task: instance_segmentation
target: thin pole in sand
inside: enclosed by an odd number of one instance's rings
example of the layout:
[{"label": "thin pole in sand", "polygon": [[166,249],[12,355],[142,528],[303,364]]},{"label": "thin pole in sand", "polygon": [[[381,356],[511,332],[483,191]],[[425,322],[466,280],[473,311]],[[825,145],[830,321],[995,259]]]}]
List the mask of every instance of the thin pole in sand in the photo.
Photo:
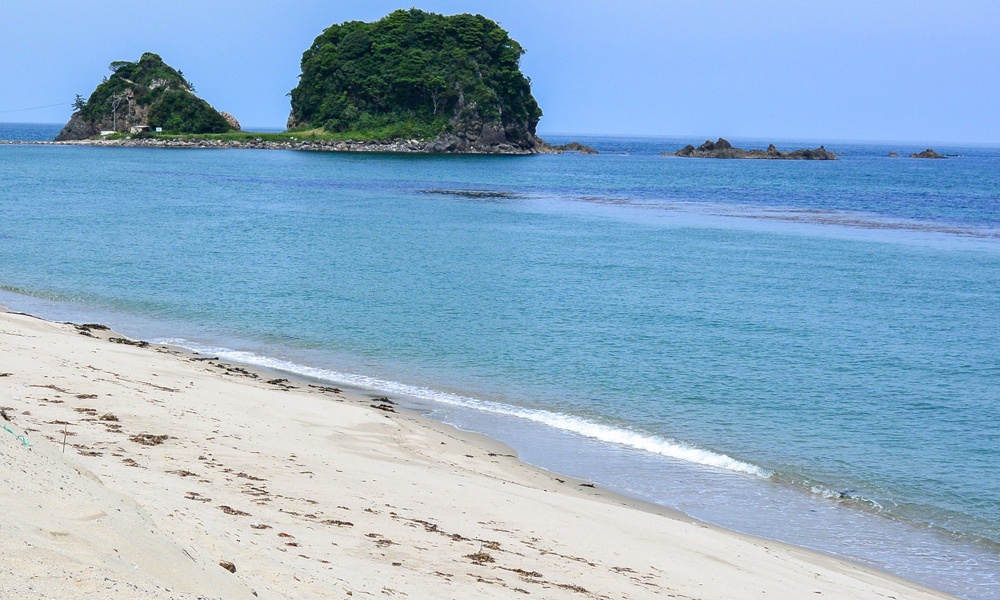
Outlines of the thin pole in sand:
[{"label": "thin pole in sand", "polygon": [[65,452],[66,442],[68,434],[68,430],[67,429],[68,425],[64,423],[64,438],[62,446],[62,453],[64,454]]}]

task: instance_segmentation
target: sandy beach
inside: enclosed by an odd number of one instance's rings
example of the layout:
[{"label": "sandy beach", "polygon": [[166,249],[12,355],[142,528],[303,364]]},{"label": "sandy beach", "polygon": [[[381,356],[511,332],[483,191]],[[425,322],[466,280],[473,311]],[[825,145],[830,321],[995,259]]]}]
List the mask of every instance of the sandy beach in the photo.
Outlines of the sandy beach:
[{"label": "sandy beach", "polygon": [[0,437],[0,598],[525,598],[866,598],[915,599],[951,597],[877,571],[803,549],[730,532],[521,463],[504,445],[404,412],[389,399],[317,385],[164,346],[138,345],[100,327],[53,323],[5,311],[0,314],[0,404],[9,418]]}]

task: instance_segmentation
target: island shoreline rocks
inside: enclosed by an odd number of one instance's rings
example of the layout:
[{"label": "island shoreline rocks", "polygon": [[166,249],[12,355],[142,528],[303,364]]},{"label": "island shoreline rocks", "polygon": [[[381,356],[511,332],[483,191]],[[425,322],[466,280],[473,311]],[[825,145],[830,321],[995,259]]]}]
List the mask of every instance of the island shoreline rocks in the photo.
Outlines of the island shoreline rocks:
[{"label": "island shoreline rocks", "polygon": [[753,149],[749,151],[734,147],[725,138],[720,138],[715,142],[707,141],[697,148],[691,144],[674,153],[664,152],[660,156],[669,156],[699,158],[735,159],[807,160],[836,160],[837,156],[833,153],[826,150],[824,146],[814,149],[799,149],[788,152],[779,151],[772,143],[766,150]]},{"label": "island shoreline rocks", "polygon": [[459,155],[522,155],[575,153],[582,154],[599,154],[596,150],[582,144],[576,143],[554,146],[539,140],[538,144],[530,148],[505,145],[483,147],[472,145],[451,144],[440,140],[396,140],[374,141],[352,140],[337,141],[333,140],[311,140],[277,141],[258,138],[247,140],[201,139],[168,139],[153,137],[135,137],[131,138],[41,141],[0,140],[2,145],[80,146],[136,148],[215,149],[299,150],[303,151]]}]

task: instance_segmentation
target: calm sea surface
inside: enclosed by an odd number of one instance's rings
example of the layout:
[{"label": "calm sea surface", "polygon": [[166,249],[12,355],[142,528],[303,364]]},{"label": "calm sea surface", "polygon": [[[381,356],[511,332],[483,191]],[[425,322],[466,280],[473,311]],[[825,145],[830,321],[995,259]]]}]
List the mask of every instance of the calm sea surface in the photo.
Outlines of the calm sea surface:
[{"label": "calm sea surface", "polygon": [[[886,157],[925,149],[914,145],[827,144],[840,161],[721,161],[659,157],[697,139],[581,138],[604,153],[598,156],[468,157],[325,154],[303,152],[0,146],[0,303],[54,318],[106,321],[126,333],[388,393],[430,416],[507,441],[529,462],[580,477],[721,525],[845,556],[972,599],[1000,597],[1000,148],[934,147],[947,161]],[[51,139],[59,127],[0,125],[0,138]],[[765,148],[769,140],[733,140],[736,145]]]}]

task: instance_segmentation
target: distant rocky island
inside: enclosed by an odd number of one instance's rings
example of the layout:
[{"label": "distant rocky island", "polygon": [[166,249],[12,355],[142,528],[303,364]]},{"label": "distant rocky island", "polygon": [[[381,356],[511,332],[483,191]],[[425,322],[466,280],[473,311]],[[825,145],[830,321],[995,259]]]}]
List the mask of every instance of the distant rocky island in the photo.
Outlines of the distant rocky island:
[{"label": "distant rocky island", "polygon": [[947,157],[940,154],[931,149],[927,149],[919,153],[914,153],[909,155],[910,158],[922,158],[939,159],[943,159]]},{"label": "distant rocky island", "polygon": [[826,150],[824,146],[814,149],[799,149],[788,152],[779,151],[772,143],[766,150],[755,149],[747,150],[733,147],[725,138],[720,138],[715,142],[707,141],[697,148],[692,145],[688,145],[675,153],[663,152],[660,156],[671,156],[701,158],[738,159],[773,159],[796,160],[836,160],[836,155]]},{"label": "distant rocky island", "polygon": [[225,113],[220,113],[194,93],[193,86],[186,80],[181,72],[169,66],[156,54],[147,51],[138,61],[115,61],[108,66],[112,73],[85,100],[79,95],[74,105],[76,111],[55,139],[59,141],[86,140],[96,136],[120,133],[139,134],[156,131],[168,134],[190,134],[221,133],[241,128],[235,118]]},{"label": "distant rocky island", "polygon": [[303,54],[298,84],[289,94],[292,103],[285,133],[245,133],[232,115],[218,111],[196,95],[190,81],[155,54],[147,52],[136,62],[117,61],[110,64],[111,73],[86,99],[78,95],[71,118],[54,143],[148,147],[301,149],[322,151],[517,154],[559,153],[598,154],[594,149],[578,143],[552,146],[537,137],[536,126],[543,113],[531,93],[530,80],[520,72],[520,59],[525,50],[495,22],[480,15],[463,14],[448,16],[411,9],[395,11],[374,23],[352,21],[327,27]]}]

